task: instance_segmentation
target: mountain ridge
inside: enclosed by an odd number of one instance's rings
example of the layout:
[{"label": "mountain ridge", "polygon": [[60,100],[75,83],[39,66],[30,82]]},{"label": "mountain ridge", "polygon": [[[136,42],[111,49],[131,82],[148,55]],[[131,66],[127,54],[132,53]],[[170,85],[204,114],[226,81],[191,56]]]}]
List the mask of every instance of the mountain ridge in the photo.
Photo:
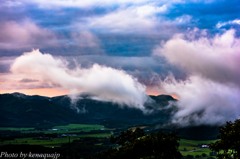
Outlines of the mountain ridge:
[{"label": "mountain ridge", "polygon": [[153,102],[145,106],[153,112],[145,114],[142,110],[125,106],[119,105],[115,103],[99,101],[87,98],[86,97],[79,100],[72,104],[71,99],[67,96],[47,97],[35,95],[30,96],[19,93],[8,94],[0,94],[0,127],[30,127],[38,129],[48,129],[58,125],[65,125],[74,123],[77,124],[98,124],[103,125],[109,128],[128,129],[129,127],[142,126],[148,126],[151,131],[159,130],[166,131],[175,132],[181,137],[189,139],[216,139],[218,132],[218,126],[209,126],[205,125],[197,126],[180,127],[171,123],[171,117],[177,108],[173,106],[176,99],[168,95],[148,96],[155,102]]},{"label": "mountain ridge", "polygon": [[[130,108],[126,106],[119,106],[118,104],[109,102],[103,101],[94,100],[87,96],[82,96],[81,100],[76,101],[76,103],[72,103],[70,98],[66,95],[53,97],[49,97],[34,95],[27,95],[20,93],[15,92],[15,93],[0,94],[0,99],[1,103],[0,109],[3,114],[1,118],[0,126],[26,126],[48,124],[46,125],[57,124],[59,121],[59,124],[71,122],[94,122],[93,119],[97,121],[102,123],[103,121],[108,119],[113,121],[118,120],[127,121],[123,119],[127,116],[137,123],[141,123],[139,117],[146,119],[152,118],[152,121],[156,117],[155,113],[148,115],[144,114],[142,111],[135,108]],[[170,101],[176,100],[170,96],[165,95],[159,96],[148,96],[155,101],[155,106],[163,106]],[[162,103],[159,102],[162,101]],[[150,108],[153,109],[153,107]]]}]

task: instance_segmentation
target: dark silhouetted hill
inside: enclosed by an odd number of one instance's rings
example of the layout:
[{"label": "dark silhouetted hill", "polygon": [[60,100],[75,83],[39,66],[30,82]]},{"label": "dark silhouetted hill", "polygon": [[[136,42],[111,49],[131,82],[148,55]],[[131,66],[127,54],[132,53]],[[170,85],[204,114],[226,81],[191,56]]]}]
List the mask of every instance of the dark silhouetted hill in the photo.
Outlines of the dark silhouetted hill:
[{"label": "dark silhouetted hill", "polygon": [[45,128],[49,128],[57,125],[61,125],[73,123],[86,124],[100,124],[110,128],[117,128],[124,129],[133,126],[148,126],[150,131],[152,131],[160,129],[168,131],[173,131],[180,135],[181,137],[191,139],[211,139],[216,138],[218,131],[218,126],[203,126],[179,128],[177,125],[170,125],[171,117],[176,108],[174,104],[175,99],[168,95],[150,96],[151,101],[146,104],[147,113],[135,108],[117,104],[110,102],[105,102],[91,99],[91,96],[87,95],[82,95],[74,104],[68,96],[60,96],[51,98],[40,96],[30,96],[19,93],[14,93],[12,94],[0,94],[0,127],[24,127]]}]

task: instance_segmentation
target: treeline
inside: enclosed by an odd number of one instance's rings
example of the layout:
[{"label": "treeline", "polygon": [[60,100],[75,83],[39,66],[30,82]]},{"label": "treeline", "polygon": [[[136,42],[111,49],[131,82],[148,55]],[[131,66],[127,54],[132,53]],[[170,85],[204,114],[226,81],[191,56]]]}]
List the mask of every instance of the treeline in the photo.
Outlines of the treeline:
[{"label": "treeline", "polygon": [[122,132],[119,136],[115,137],[111,137],[111,142],[115,144],[114,147],[110,148],[110,149],[95,156],[95,158],[104,159],[121,159],[125,158],[138,159],[142,158],[143,159],[178,159],[182,158],[182,156],[178,149],[179,145],[179,139],[176,135],[172,134],[167,134],[159,132],[157,133],[145,134],[145,133],[142,129],[138,128],[134,129],[136,130],[129,130]]}]

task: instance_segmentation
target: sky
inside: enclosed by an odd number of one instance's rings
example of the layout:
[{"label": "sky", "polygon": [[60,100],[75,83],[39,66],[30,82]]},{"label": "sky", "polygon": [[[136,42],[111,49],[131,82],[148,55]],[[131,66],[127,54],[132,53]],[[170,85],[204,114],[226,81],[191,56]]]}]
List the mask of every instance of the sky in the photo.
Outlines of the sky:
[{"label": "sky", "polygon": [[218,124],[228,120],[236,119],[240,114],[240,62],[240,0],[133,0],[89,0],[85,1],[79,0],[6,0],[0,4],[0,93],[6,93],[19,92],[31,95],[35,94],[49,96],[68,94],[90,93],[101,99],[118,103],[131,105],[137,108],[144,109],[143,105],[148,99],[147,95],[169,94],[180,100],[177,102],[178,111],[174,116],[172,122],[187,124],[191,123],[195,124],[200,123]]}]

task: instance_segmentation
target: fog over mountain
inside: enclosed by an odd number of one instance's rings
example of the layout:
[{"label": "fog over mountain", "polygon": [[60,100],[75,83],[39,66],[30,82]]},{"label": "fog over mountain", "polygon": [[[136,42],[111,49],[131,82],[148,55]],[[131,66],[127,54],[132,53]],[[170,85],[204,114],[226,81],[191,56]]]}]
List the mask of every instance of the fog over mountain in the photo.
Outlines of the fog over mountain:
[{"label": "fog over mountain", "polygon": [[15,93],[11,94],[1,94],[0,97],[1,104],[0,109],[2,114],[0,118],[1,118],[0,126],[15,127],[50,127],[56,125],[66,124],[71,123],[85,123],[102,124],[111,127],[119,126],[122,127],[134,126],[139,124],[142,125],[146,124],[149,125],[153,124],[154,125],[165,124],[169,123],[171,117],[171,113],[175,108],[167,108],[170,103],[176,100],[170,96],[165,95],[157,96],[150,96],[147,98],[151,98],[152,102],[144,105],[144,110],[147,110],[152,113],[147,114],[143,111],[130,105],[123,104],[119,104],[107,101],[102,101],[98,99],[94,96],[88,94],[80,95],[78,96],[78,100],[72,103],[70,96],[61,96],[49,98],[50,97],[36,96],[30,96],[19,93]]},{"label": "fog over mountain", "polygon": [[227,121],[231,121],[239,118],[240,114],[240,69],[239,71],[240,66],[239,61],[240,57],[239,53],[240,47],[240,39],[235,34],[235,30],[229,30],[221,34],[218,34],[209,39],[207,34],[199,30],[195,30],[194,32],[190,32],[189,35],[176,35],[176,36],[157,48],[154,53],[167,59],[171,63],[179,67],[188,73],[186,80],[176,80],[174,76],[170,76],[161,83],[162,88],[168,93],[174,93],[179,97],[179,101],[176,104],[179,109],[179,111],[174,114],[173,121],[175,123],[179,123],[183,125],[202,125],[200,124],[221,125]]}]

